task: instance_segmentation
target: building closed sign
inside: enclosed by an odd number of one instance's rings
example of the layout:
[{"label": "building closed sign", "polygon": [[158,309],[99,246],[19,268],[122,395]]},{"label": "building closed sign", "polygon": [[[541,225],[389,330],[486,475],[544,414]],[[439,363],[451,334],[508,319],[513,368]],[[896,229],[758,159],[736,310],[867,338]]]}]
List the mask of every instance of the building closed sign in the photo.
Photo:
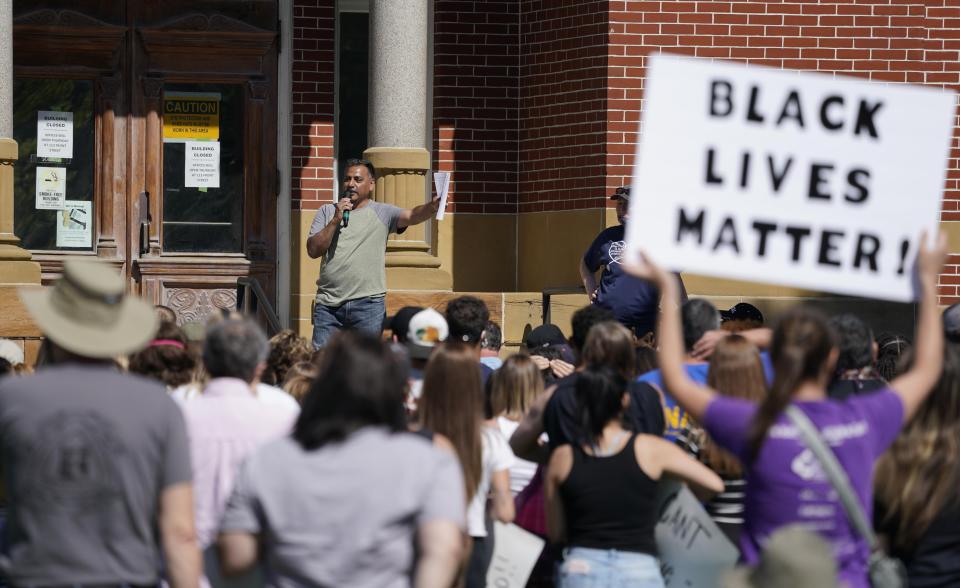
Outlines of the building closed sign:
[{"label": "building closed sign", "polygon": [[220,117],[221,95],[217,93],[185,92],[165,92],[163,103],[163,139],[167,142],[198,141],[218,141],[220,134]]}]

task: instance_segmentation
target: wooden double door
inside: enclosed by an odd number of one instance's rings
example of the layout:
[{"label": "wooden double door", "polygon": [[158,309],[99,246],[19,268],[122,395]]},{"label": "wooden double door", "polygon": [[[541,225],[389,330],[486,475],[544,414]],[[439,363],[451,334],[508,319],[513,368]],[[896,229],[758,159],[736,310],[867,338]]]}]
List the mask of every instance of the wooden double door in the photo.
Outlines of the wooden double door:
[{"label": "wooden double door", "polygon": [[15,233],[41,264],[45,283],[57,277],[67,256],[94,256],[113,264],[128,277],[131,288],[151,302],[172,307],[184,323],[236,305],[236,278],[246,275],[257,279],[270,298],[275,298],[276,263],[277,159],[276,139],[278,31],[277,0],[18,0],[14,2],[14,137],[20,145],[15,177]]}]

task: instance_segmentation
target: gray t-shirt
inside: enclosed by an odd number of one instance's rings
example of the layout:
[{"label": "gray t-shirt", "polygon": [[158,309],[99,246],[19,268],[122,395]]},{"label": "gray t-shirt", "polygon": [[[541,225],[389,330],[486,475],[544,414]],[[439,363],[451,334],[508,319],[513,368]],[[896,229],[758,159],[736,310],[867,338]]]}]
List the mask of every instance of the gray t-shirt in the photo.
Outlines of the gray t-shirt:
[{"label": "gray t-shirt", "polygon": [[237,481],[221,523],[221,531],[261,533],[268,568],[273,575],[267,585],[277,588],[291,588],[304,585],[385,588],[410,587],[415,559],[414,535],[419,525],[434,520],[447,520],[464,528],[466,504],[461,470],[454,454],[434,448],[425,438],[408,433],[390,434],[382,428],[369,427],[352,434],[346,441],[307,452],[290,437],[265,445],[247,460]]},{"label": "gray t-shirt", "polygon": [[[385,254],[387,240],[390,233],[403,231],[396,226],[403,209],[371,200],[363,207],[351,211],[348,226],[339,228],[323,258],[318,281],[317,303],[329,306],[338,306],[349,300],[371,296],[382,296],[386,293]],[[336,207],[332,204],[325,204],[316,213],[308,237],[320,232],[335,216]]]},{"label": "gray t-shirt", "polygon": [[160,494],[166,487],[191,480],[190,454],[182,413],[161,384],[101,366],[64,365],[46,368],[29,377],[8,377],[0,380],[0,450],[9,506],[5,538],[8,547],[1,566],[15,586],[107,584],[124,583],[143,585],[157,583],[159,555],[156,521]]}]

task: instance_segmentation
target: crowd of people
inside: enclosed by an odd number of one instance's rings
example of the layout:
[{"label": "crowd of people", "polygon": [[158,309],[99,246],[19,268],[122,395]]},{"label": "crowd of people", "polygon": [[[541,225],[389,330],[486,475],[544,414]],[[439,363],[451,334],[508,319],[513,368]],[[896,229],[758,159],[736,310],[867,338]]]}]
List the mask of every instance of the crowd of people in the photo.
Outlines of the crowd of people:
[{"label": "crowd of people", "polygon": [[[388,235],[430,217],[437,201],[407,211],[369,201],[376,171],[368,162],[350,160],[344,182],[344,199],[319,211],[307,247],[311,256],[324,257],[311,342],[287,329],[268,338],[254,320],[227,311],[202,322],[179,324],[175,313],[124,293],[124,282],[108,265],[68,259],[60,279],[45,290],[24,291],[23,302],[45,337],[35,365],[28,365],[18,344],[0,340],[0,446],[5,494],[0,571],[13,586],[257,586],[484,587],[496,545],[498,523],[517,525],[546,541],[528,586],[665,586],[655,530],[663,509],[657,489],[666,478],[686,484],[740,555],[741,566],[716,576],[714,585],[727,587],[960,586],[960,351],[960,305],[938,313],[936,283],[946,257],[945,241],[920,247],[916,266],[920,295],[916,336],[874,332],[856,315],[825,316],[808,305],[788,310],[770,328],[760,310],[746,302],[719,312],[708,300],[687,297],[681,279],[646,257],[632,266],[623,259],[623,225],[603,231],[585,254],[580,268],[591,303],[573,313],[569,338],[553,323],[527,330],[518,353],[506,353],[501,329],[479,298],[460,295],[439,308],[406,307],[385,318],[382,249]],[[621,224],[626,221],[630,188],[614,193]],[[347,271],[346,260],[370,271]]]},{"label": "crowd of people", "polygon": [[[123,293],[122,279],[96,262],[69,261],[55,286],[23,298],[46,338],[35,366],[26,366],[20,347],[0,341],[0,430],[6,498],[2,569],[13,586],[101,585],[242,586],[485,586],[495,542],[493,521],[518,524],[549,542],[528,582],[532,586],[664,586],[654,529],[660,517],[657,486],[665,476],[686,483],[750,567],[732,571],[718,586],[870,586],[881,549],[859,531],[827,468],[800,434],[795,412],[802,413],[833,452],[861,510],[906,569],[910,586],[950,586],[960,582],[960,539],[956,482],[960,475],[960,306],[938,315],[935,282],[945,258],[943,243],[920,250],[917,271],[922,294],[914,346],[904,336],[874,334],[856,315],[827,317],[806,306],[788,311],[771,330],[758,309],[743,303],[722,313],[702,298],[683,302],[677,278],[648,259],[624,270],[654,287],[661,303],[654,336],[639,337],[599,304],[575,312],[569,339],[553,324],[530,329],[517,354],[503,354],[501,330],[479,298],[455,297],[443,309],[406,307],[384,321],[386,339],[350,329],[334,333],[319,351],[291,330],[267,338],[256,322],[236,314],[217,315],[200,329]],[[803,560],[818,554],[819,564],[804,571]],[[771,576],[770,557],[785,571]]]}]

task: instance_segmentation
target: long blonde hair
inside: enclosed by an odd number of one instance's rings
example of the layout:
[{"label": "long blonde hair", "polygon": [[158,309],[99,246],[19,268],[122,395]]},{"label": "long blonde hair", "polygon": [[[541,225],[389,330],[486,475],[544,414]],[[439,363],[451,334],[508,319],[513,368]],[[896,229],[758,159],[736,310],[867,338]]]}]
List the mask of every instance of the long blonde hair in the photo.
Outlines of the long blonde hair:
[{"label": "long blonde hair", "polygon": [[[721,340],[711,356],[706,384],[723,395],[759,402],[763,401],[767,393],[765,374],[757,347],[741,335],[733,334]],[[701,447],[700,459],[718,474],[730,477],[738,477],[742,475],[742,466],[738,459],[715,444],[711,439],[707,438]]]},{"label": "long blonde hair", "polygon": [[514,420],[518,420],[523,417],[543,391],[543,380],[535,363],[529,356],[518,354],[506,359],[500,369],[492,375],[492,383],[491,400],[493,412],[493,416],[505,416]]},{"label": "long blonde hair", "polygon": [[462,467],[468,503],[478,489],[482,472],[482,441],[481,430],[483,414],[483,392],[481,386],[480,365],[473,349],[461,343],[450,342],[439,346],[431,356],[425,370],[421,397],[418,404],[420,422],[426,429],[446,436],[454,447]]},{"label": "long blonde hair", "polygon": [[877,499],[884,506],[885,522],[898,521],[897,532],[893,540],[896,547],[907,548],[917,543],[943,508],[960,505],[960,495],[956,492],[960,484],[960,344],[946,343],[944,351],[944,366],[939,380],[932,391],[889,449],[877,462],[875,488]]}]

